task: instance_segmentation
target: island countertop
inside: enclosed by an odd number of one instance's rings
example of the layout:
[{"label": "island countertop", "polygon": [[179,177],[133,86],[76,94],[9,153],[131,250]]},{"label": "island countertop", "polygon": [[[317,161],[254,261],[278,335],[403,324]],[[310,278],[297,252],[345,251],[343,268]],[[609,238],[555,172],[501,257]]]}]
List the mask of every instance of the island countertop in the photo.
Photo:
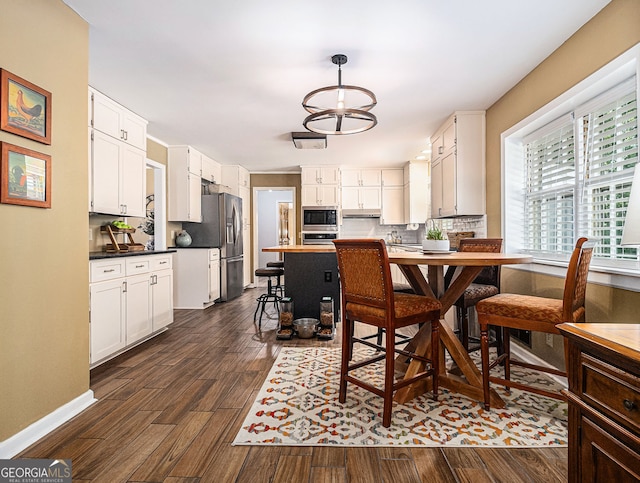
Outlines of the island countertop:
[{"label": "island countertop", "polygon": [[261,250],[264,252],[296,253],[330,253],[335,252],[335,247],[332,243],[330,244],[302,245],[286,245],[280,246],[266,247]]}]

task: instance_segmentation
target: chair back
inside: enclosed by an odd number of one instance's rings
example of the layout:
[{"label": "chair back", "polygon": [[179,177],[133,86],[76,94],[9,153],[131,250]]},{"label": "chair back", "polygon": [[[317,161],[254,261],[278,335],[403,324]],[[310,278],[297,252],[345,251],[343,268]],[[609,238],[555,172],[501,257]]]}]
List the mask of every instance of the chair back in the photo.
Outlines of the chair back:
[{"label": "chair back", "polygon": [[[459,251],[476,252],[501,253],[503,240],[501,238],[467,238],[465,239],[461,239],[459,245]],[[484,267],[482,270],[474,280],[474,283],[495,286],[499,289],[500,287],[500,265]]]},{"label": "chair back", "polygon": [[390,268],[386,246],[383,240],[377,239],[340,239],[334,241],[335,246],[343,300],[343,304],[352,303],[386,309],[390,309],[393,314],[393,289]]},{"label": "chair back", "polygon": [[585,319],[585,303],[588,272],[593,250],[592,246],[586,247],[584,246],[588,239],[584,237],[580,237],[577,242],[569,262],[565,283],[563,301],[563,321],[568,322],[583,322]]}]

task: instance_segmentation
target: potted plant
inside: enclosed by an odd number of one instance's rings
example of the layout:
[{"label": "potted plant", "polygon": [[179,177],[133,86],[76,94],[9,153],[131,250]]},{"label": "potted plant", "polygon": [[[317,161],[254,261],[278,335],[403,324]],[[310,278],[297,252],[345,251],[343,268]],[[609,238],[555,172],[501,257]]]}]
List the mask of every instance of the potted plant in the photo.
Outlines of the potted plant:
[{"label": "potted plant", "polygon": [[449,240],[440,227],[436,226],[432,220],[431,227],[427,229],[426,235],[426,239],[422,241],[422,246],[423,250],[428,251],[449,251],[450,245]]}]

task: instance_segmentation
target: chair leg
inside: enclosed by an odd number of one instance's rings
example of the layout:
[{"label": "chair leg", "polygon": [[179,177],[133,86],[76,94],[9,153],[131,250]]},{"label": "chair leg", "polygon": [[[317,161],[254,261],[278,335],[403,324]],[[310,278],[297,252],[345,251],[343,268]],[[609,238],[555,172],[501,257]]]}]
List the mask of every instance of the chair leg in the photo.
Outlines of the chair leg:
[{"label": "chair leg", "polygon": [[434,321],[436,322],[432,322],[431,341],[431,364],[433,372],[433,380],[432,384],[433,390],[433,398],[436,402],[438,398],[439,384],[438,377],[439,379],[439,355],[440,349],[439,326],[439,321]]},{"label": "chair leg", "polygon": [[482,374],[484,405],[486,410],[490,410],[490,400],[489,377],[489,348],[488,325],[481,322],[480,325],[481,341],[481,352]]},{"label": "chair leg", "polygon": [[340,377],[339,398],[339,402],[344,403],[346,400],[346,393],[347,383],[346,376],[348,372],[348,367],[352,357],[353,343],[352,337],[353,331],[353,326],[354,322],[350,320],[345,315],[343,318],[342,336],[343,340],[342,345],[342,352]]},{"label": "chair leg", "polygon": [[[510,332],[508,327],[504,327],[503,334],[503,353],[505,354],[504,365],[504,372],[505,380],[510,380]],[[505,389],[510,393],[510,387],[506,386],[505,385]]]},{"label": "chair leg", "polygon": [[469,347],[469,333],[468,308],[458,307],[458,318],[460,325],[462,337],[462,345],[468,353]]},{"label": "chair leg", "polygon": [[394,370],[395,368],[395,329],[386,328],[385,333],[386,331],[385,364],[384,386],[383,409],[383,426],[386,428],[390,427],[391,422],[393,399]]}]

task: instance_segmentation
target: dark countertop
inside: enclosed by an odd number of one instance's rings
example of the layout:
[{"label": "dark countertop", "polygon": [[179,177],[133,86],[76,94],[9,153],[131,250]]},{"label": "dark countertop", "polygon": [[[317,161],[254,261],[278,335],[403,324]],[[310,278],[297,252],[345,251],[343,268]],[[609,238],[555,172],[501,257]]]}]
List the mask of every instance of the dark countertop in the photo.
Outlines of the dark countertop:
[{"label": "dark countertop", "polygon": [[113,258],[128,257],[135,256],[156,255],[160,254],[173,253],[177,250],[171,248],[166,250],[157,250],[149,251],[145,250],[129,252],[118,253],[96,252],[89,252],[89,260],[93,260]]}]

